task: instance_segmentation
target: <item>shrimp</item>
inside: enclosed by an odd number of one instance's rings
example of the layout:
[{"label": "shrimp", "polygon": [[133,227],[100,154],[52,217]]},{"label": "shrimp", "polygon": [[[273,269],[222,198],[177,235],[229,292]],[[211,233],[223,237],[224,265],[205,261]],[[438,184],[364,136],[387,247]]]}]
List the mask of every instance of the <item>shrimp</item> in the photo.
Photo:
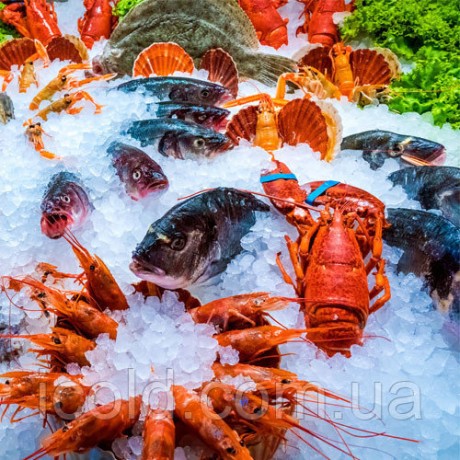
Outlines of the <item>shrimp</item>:
[{"label": "shrimp", "polygon": [[260,317],[267,314],[266,312],[283,309],[290,300],[283,297],[270,297],[270,294],[265,292],[256,292],[256,293],[237,295],[216,300],[188,311],[196,323],[211,323],[223,331],[227,331],[229,328],[240,329],[236,324],[243,323],[247,325],[256,326],[260,324]]},{"label": "shrimp", "polygon": [[237,330],[225,332],[214,336],[221,346],[231,346],[239,352],[240,362],[251,362],[265,352],[276,346],[298,338],[307,331],[303,329],[284,329],[274,326],[262,326],[241,330]]},{"label": "shrimp", "polygon": [[117,400],[105,405],[97,407],[81,415],[43,440],[41,448],[23,460],[29,460],[33,459],[37,460],[47,455],[56,457],[67,453],[74,452],[80,453],[94,447],[103,442],[109,442],[121,436],[123,432],[131,428],[136,422],[140,415],[141,401],[141,397],[140,396],[127,400]]},{"label": "shrimp", "polygon": [[2,338],[26,339],[37,345],[43,347],[43,349],[34,349],[28,350],[41,355],[50,355],[55,357],[64,364],[71,363],[76,363],[81,366],[86,366],[90,364],[85,355],[85,353],[94,349],[96,345],[93,341],[85,338],[67,329],[53,326],[51,334],[19,335],[10,334],[0,336]]},{"label": "shrimp", "polygon": [[25,93],[32,83],[38,86],[37,78],[36,80],[34,61],[40,58],[45,62],[45,67],[49,64],[49,60],[48,55],[46,49],[42,43],[38,40],[34,40],[35,47],[37,52],[28,57],[24,62],[19,78],[19,93]]},{"label": "shrimp", "polygon": [[86,277],[86,288],[90,297],[90,301],[100,308],[107,308],[110,310],[124,310],[128,308],[128,304],[126,298],[115,279],[106,265],[97,255],[91,255],[87,249],[86,250],[70,231],[65,233],[64,238],[69,242],[85,273]]},{"label": "shrimp", "polygon": [[183,423],[189,427],[210,447],[218,453],[223,460],[251,460],[252,458],[247,448],[242,445],[239,435],[209,407],[203,403],[200,397],[181,386],[174,385],[172,388],[175,404],[174,413]]},{"label": "shrimp", "polygon": [[172,418],[172,412],[165,410],[156,410],[150,409],[145,420],[143,436],[144,442],[141,460],[173,460],[175,447],[175,425]]},{"label": "shrimp", "polygon": [[35,123],[30,122],[27,126],[25,134],[29,141],[33,144],[36,151],[40,153],[41,156],[47,159],[61,159],[56,155],[46,150],[45,151],[42,135],[46,134],[39,122]]}]

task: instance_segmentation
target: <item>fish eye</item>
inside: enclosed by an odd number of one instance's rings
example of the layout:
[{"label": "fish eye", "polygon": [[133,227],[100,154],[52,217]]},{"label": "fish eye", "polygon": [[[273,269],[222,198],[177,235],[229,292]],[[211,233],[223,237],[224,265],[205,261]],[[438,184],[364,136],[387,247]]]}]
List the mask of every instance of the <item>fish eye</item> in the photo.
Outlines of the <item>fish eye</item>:
[{"label": "fish eye", "polygon": [[170,244],[171,249],[178,251],[182,250],[185,247],[186,241],[183,237],[180,237],[173,239],[171,243]]},{"label": "fish eye", "polygon": [[198,120],[201,121],[205,121],[206,119],[206,115],[202,114],[198,116]]},{"label": "fish eye", "polygon": [[70,197],[67,195],[63,195],[61,198],[61,200],[65,202],[66,203],[70,203]]},{"label": "fish eye", "polygon": [[141,178],[141,171],[139,169],[135,169],[137,170],[134,170],[132,175],[133,179],[137,181],[138,180]]},{"label": "fish eye", "polygon": [[205,140],[202,138],[198,138],[194,140],[194,143],[195,147],[202,148],[205,144]]},{"label": "fish eye", "polygon": [[206,89],[205,89],[201,91],[201,96],[204,98],[208,98],[210,95],[210,91]]},{"label": "fish eye", "polygon": [[61,341],[58,337],[52,337],[52,341],[56,344],[58,345],[63,343]]},{"label": "fish eye", "polygon": [[226,452],[230,454],[231,455],[235,455],[236,453],[236,449],[233,447],[228,447],[227,449],[226,447]]}]

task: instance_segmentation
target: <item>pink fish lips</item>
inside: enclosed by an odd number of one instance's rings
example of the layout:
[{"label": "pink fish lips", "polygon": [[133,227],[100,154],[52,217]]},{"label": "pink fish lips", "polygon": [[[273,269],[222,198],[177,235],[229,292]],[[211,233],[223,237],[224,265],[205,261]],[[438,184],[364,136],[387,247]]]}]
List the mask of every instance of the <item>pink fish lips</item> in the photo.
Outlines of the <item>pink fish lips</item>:
[{"label": "pink fish lips", "polygon": [[66,229],[73,227],[74,222],[71,216],[65,213],[61,213],[47,214],[43,213],[40,224],[42,233],[48,237],[52,239],[56,239],[62,237],[64,234]]}]

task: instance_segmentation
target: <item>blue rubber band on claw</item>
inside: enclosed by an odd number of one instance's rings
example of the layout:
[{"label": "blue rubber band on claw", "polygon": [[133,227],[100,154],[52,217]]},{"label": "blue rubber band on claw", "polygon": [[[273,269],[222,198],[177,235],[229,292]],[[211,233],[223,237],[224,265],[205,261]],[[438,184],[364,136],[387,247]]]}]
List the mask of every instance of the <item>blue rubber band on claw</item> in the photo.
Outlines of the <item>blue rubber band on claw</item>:
[{"label": "blue rubber band on claw", "polygon": [[296,176],[294,174],[290,173],[279,173],[277,174],[273,174],[261,177],[260,180],[261,183],[266,183],[274,181],[281,179],[288,180],[297,180]]},{"label": "blue rubber band on claw", "polygon": [[340,184],[340,182],[331,180],[325,182],[309,195],[305,201],[308,205],[313,205],[315,200],[320,196],[324,194],[328,189],[336,185]]}]

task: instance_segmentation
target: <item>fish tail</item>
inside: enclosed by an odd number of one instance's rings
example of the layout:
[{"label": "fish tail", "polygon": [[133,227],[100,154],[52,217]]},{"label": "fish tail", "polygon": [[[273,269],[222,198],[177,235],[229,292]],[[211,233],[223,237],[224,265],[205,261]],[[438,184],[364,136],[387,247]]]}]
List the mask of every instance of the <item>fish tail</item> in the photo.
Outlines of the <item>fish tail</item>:
[{"label": "fish tail", "polygon": [[247,59],[243,64],[238,67],[241,76],[255,79],[268,86],[274,86],[277,82],[279,76],[283,73],[296,71],[297,67],[295,61],[285,57],[267,54],[255,53],[251,59]]}]

